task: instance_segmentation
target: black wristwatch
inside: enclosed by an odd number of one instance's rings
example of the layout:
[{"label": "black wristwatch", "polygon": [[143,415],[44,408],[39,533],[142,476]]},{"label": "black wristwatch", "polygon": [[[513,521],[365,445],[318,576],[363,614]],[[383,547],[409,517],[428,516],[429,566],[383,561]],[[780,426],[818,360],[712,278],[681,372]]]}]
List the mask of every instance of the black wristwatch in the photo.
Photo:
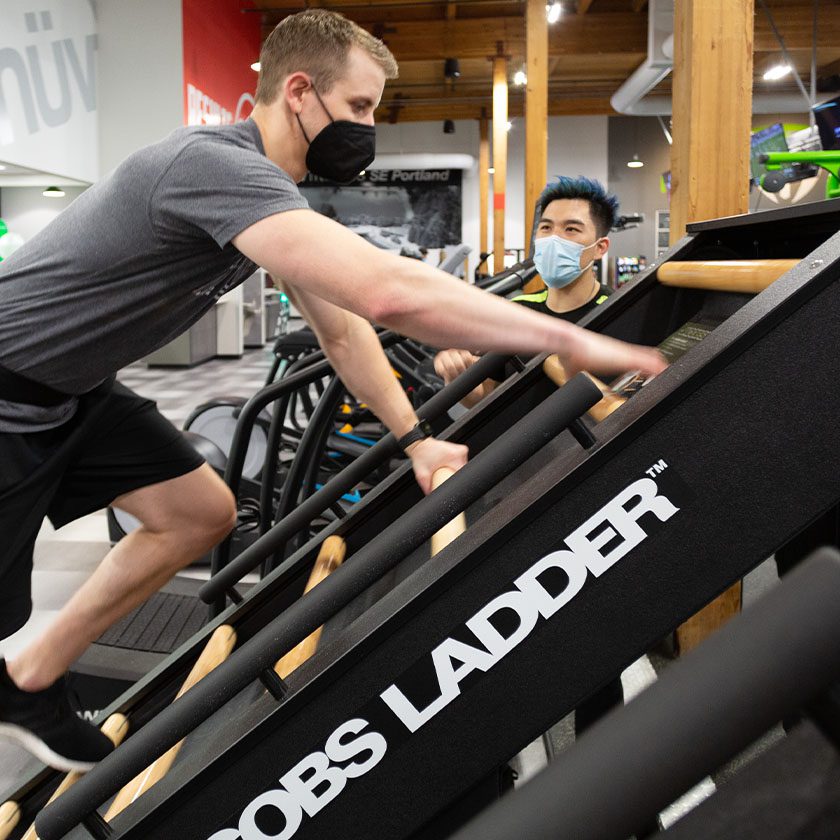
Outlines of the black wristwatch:
[{"label": "black wristwatch", "polygon": [[434,435],[431,425],[428,420],[420,420],[412,429],[397,441],[399,447],[403,450],[415,442],[431,437]]}]

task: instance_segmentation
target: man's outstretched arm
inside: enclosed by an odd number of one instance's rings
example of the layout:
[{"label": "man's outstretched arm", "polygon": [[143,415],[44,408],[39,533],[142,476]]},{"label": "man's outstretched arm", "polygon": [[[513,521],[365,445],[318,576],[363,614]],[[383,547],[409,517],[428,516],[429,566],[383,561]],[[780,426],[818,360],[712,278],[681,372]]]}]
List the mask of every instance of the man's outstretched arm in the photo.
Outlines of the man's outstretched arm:
[{"label": "man's outstretched arm", "polygon": [[591,332],[490,295],[422,263],[379,250],[340,225],[310,210],[294,210],[266,217],[236,236],[232,243],[250,259],[297,288],[373,321],[437,347],[466,346],[488,351],[534,354],[545,352],[557,353],[569,373],[585,370],[601,374],[636,370],[655,375],[667,365],[656,349],[632,345]]},{"label": "man's outstretched arm", "polygon": [[[366,403],[395,436],[400,438],[412,429],[418,420],[414,410],[391,368],[372,326],[362,318],[337,306],[296,288],[287,282],[278,281],[314,331],[327,357],[344,384],[359,401]],[[407,449],[417,481],[425,494],[431,491],[431,476],[438,468],[447,467],[456,471],[467,461],[467,446],[429,438],[411,444]]]}]

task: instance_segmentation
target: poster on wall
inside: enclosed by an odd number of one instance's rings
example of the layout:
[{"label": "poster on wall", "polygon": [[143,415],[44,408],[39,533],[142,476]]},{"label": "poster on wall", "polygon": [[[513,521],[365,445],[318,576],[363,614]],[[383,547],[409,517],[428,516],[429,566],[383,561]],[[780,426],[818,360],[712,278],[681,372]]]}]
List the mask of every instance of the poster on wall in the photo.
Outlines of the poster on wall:
[{"label": "poster on wall", "polygon": [[377,247],[438,265],[462,243],[462,172],[458,169],[389,170],[368,170],[349,185],[337,184],[309,174],[299,187],[312,209],[343,224]]}]

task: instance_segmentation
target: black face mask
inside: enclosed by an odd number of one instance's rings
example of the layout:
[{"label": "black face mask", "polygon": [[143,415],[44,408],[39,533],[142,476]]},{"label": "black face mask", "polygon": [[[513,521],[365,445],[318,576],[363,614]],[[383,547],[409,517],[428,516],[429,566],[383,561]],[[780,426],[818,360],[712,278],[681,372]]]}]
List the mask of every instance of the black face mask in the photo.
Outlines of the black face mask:
[{"label": "black face mask", "polygon": [[305,139],[309,144],[305,162],[308,171],[320,177],[341,183],[348,183],[373,162],[375,155],[375,127],[346,120],[334,120],[321,99],[317,91],[312,89],[331,122],[310,141],[298,115],[296,115]]}]

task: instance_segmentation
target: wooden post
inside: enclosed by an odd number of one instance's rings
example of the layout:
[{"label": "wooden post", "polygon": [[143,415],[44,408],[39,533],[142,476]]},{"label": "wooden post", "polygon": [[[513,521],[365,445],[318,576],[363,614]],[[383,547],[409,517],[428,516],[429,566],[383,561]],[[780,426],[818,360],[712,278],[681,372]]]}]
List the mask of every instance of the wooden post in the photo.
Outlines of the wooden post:
[{"label": "wooden post", "polygon": [[505,204],[507,161],[508,84],[507,79],[507,56],[500,55],[493,58],[493,165],[494,169],[493,182],[493,272],[498,273],[504,269],[505,233]]},{"label": "wooden post", "polygon": [[479,205],[480,225],[479,229],[480,239],[479,243],[480,253],[488,253],[488,222],[489,168],[490,164],[489,143],[489,127],[486,112],[482,108],[482,115],[479,121],[480,140],[479,147]]},{"label": "wooden post", "polygon": [[671,150],[670,236],[672,244],[683,236],[688,222],[749,212],[749,160],[751,121],[754,0],[680,0],[675,6],[675,49],[673,83],[673,144]]},{"label": "wooden post", "polygon": [[[688,222],[748,212],[749,206],[749,143],[751,123],[754,0],[680,0],[675,6],[675,50],[673,84],[673,143],[671,151],[670,239],[673,243],[683,236]],[[741,587],[739,582],[676,630],[676,642],[680,653],[690,650],[740,610]]]},{"label": "wooden post", "polygon": [[[342,537],[331,535],[324,540],[304,590],[304,595],[308,592],[335,570],[343,561],[346,555],[346,543]],[[274,669],[280,677],[285,679],[288,675],[314,654],[319,642],[323,627],[319,627],[275,663]]]},{"label": "wooden post", "polygon": [[525,104],[526,129],[525,172],[525,248],[530,243],[536,202],[546,183],[547,163],[548,55],[548,27],[544,0],[527,0],[526,15],[526,72],[527,78]]},{"label": "wooden post", "polygon": [[[465,514],[461,512],[432,535],[430,553],[432,557],[441,551],[465,531],[467,527]],[[453,475],[455,471],[447,467],[441,467],[435,471],[432,477],[432,489],[435,490]]]},{"label": "wooden post", "polygon": [[[167,774],[184,743],[183,739],[154,761],[144,770],[122,788],[112,802],[104,817],[109,822]],[[227,659],[236,643],[236,631],[231,625],[220,625],[212,634],[184,682],[176,695],[176,699],[182,696],[212,670]]]},{"label": "wooden post", "polygon": [[20,808],[16,802],[9,800],[0,805],[0,840],[6,840],[11,834],[19,822],[21,814]]},{"label": "wooden post", "polygon": [[[104,723],[100,730],[111,739],[115,746],[121,744],[128,731],[128,720],[122,713],[113,713]],[[48,803],[53,802],[80,779],[84,774],[74,771],[67,774],[50,797]],[[39,840],[34,824],[22,835],[21,840]],[[0,837],[4,836],[0,832]]]}]

